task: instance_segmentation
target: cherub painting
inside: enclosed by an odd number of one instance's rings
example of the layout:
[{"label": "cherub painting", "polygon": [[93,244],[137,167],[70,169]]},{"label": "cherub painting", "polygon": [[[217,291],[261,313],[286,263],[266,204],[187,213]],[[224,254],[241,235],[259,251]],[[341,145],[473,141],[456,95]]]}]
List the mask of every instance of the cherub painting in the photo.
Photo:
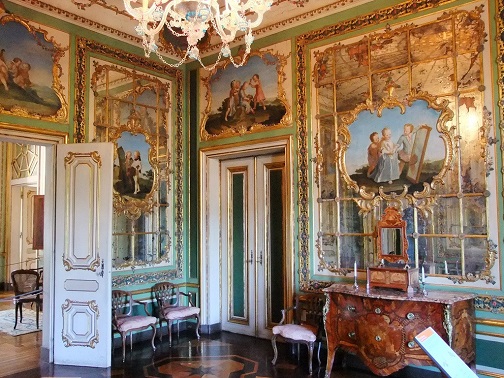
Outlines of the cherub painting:
[{"label": "cherub painting", "polygon": [[251,53],[243,67],[236,68],[232,65],[219,66],[204,81],[208,91],[207,97],[209,100],[202,121],[202,136],[206,139],[214,137],[230,136],[276,126],[285,126],[290,120],[290,108],[285,95],[282,84],[285,79],[282,69],[285,64],[285,57],[269,53]]},{"label": "cherub painting", "polygon": [[[350,142],[345,152],[344,167],[348,178],[359,188],[364,187],[369,191],[376,192],[380,186],[386,191],[402,190],[405,184],[411,191],[422,190],[424,182],[429,183],[445,168],[446,148],[442,138],[430,138],[431,129],[437,125],[440,118],[440,113],[428,107],[426,101],[414,101],[404,114],[397,108],[383,110],[381,116],[377,116],[376,112],[360,112],[352,123],[348,127]],[[367,149],[363,151],[361,143],[367,139]]]},{"label": "cherub painting", "polygon": [[58,118],[60,110],[66,104],[62,104],[63,94],[57,91],[63,88],[60,85],[60,76],[54,76],[60,71],[52,69],[59,64],[58,60],[65,54],[54,41],[49,42],[46,36],[42,33],[32,30],[28,23],[15,16],[7,14],[3,16],[0,25],[0,33],[2,37],[0,41],[0,108],[5,114],[20,108],[25,110],[27,114],[35,114],[39,117],[46,118]]}]

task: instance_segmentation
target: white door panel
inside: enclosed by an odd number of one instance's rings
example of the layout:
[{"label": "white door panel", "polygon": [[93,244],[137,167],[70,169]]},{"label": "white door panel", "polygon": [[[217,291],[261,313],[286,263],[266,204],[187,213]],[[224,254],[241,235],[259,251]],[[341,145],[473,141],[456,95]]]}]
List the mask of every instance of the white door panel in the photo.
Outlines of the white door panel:
[{"label": "white door panel", "polygon": [[113,149],[113,143],[57,145],[56,210],[55,276],[54,363],[59,364],[101,367],[109,367],[111,363],[111,265]]}]

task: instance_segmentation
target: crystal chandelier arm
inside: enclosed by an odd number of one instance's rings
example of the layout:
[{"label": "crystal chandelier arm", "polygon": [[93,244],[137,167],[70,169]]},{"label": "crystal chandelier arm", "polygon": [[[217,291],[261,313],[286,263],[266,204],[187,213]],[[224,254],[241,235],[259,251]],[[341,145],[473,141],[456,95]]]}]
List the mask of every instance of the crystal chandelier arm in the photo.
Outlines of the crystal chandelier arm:
[{"label": "crystal chandelier arm", "polygon": [[[124,0],[125,10],[134,18],[138,21],[138,24],[144,34],[150,37],[158,34],[161,30],[167,17],[169,10],[166,6],[160,18],[159,16],[159,5],[169,1],[167,0],[157,0],[148,7],[148,1],[144,0],[142,1],[142,5],[137,7],[132,7],[131,3],[139,3],[139,0]],[[155,27],[149,26],[149,24],[155,25]]]},{"label": "crystal chandelier arm", "polygon": [[[142,37],[142,44],[146,56],[149,57],[151,53],[155,53],[161,61],[173,67],[178,67],[188,59],[196,59],[206,70],[213,70],[222,57],[229,58],[235,67],[243,66],[250,51],[250,47],[254,39],[251,29],[260,25],[263,20],[264,13],[269,10],[272,5],[272,0],[136,0],[123,0],[126,10],[138,23],[135,29],[138,35]],[[158,50],[155,39],[165,26],[175,37],[186,37],[188,48],[182,60],[175,64],[166,63]],[[202,61],[197,44],[205,35],[211,24],[221,39],[222,46],[216,62],[210,66],[205,66]],[[244,32],[245,51],[239,55],[240,59],[235,61],[231,54],[229,45],[235,38],[238,32]]]},{"label": "crystal chandelier arm", "polygon": [[125,9],[134,19],[139,20],[142,16],[143,12],[141,7],[139,7],[133,8],[131,5],[132,2],[137,3],[137,0],[124,0],[124,3]]},{"label": "crystal chandelier arm", "polygon": [[[154,14],[153,13],[157,8],[155,4],[153,6],[154,8],[147,22],[146,21],[144,26],[142,23],[142,27],[146,35],[151,36],[155,35],[160,33],[163,27],[166,22],[169,12],[172,17],[171,10],[167,5],[164,9],[161,17],[157,19],[154,19]],[[150,27],[148,26],[148,22],[150,22],[156,26],[154,27]]]},{"label": "crystal chandelier arm", "polygon": [[267,11],[271,8],[272,2],[271,0],[249,0],[241,5],[243,13],[251,12],[256,14],[257,18],[252,22],[249,18],[247,19],[250,28],[254,28],[258,26],[262,23],[264,14]]}]

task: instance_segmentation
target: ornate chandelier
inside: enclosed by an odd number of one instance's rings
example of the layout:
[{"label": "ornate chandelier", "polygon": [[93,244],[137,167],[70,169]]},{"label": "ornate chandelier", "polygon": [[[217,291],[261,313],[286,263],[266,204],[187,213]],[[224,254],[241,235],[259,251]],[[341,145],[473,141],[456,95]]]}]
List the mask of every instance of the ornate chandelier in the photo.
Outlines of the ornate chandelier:
[{"label": "ornate chandelier", "polygon": [[[265,12],[271,8],[272,0],[221,0],[222,6],[215,0],[124,0],[125,9],[139,23],[135,29],[138,35],[142,37],[142,43],[146,57],[149,57],[151,53],[155,53],[161,61],[173,67],[178,67],[190,59],[198,60],[203,67],[208,70],[214,69],[222,57],[229,58],[235,67],[243,66],[246,56],[250,53],[251,45],[254,39],[252,29],[258,26],[262,21]],[[188,47],[183,58],[177,64],[171,64],[165,61],[159,52],[156,43],[156,38],[165,26],[174,36],[186,38]],[[205,35],[211,26],[221,39],[221,48],[216,62],[210,66],[205,66],[202,61],[197,44]],[[235,39],[237,32],[244,32],[245,53],[240,60],[235,60],[231,55],[229,44]]]}]

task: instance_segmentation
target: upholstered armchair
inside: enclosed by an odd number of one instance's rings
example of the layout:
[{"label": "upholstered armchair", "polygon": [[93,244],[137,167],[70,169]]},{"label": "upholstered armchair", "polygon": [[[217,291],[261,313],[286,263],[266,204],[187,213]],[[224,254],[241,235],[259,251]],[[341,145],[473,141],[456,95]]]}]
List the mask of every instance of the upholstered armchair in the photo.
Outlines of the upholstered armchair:
[{"label": "upholstered armchair", "polygon": [[157,315],[159,320],[160,330],[160,338],[162,342],[162,324],[164,320],[167,324],[169,339],[169,345],[172,346],[172,326],[176,321],[177,327],[177,335],[179,335],[180,326],[179,325],[181,321],[192,319],[196,319],[196,335],[199,340],[200,336],[199,334],[200,318],[200,308],[195,306],[192,300],[192,293],[185,293],[180,291],[178,286],[169,282],[161,282],[153,286],[152,290],[157,303]]},{"label": "upholstered armchair", "polygon": [[[306,345],[308,349],[309,365],[309,373],[312,374],[312,363],[314,347],[317,342],[318,346],[317,358],[320,366],[320,347],[323,337],[324,332],[323,321],[323,308],[325,301],[324,296],[317,294],[300,294],[295,297],[295,305],[282,310],[282,318],[279,324],[273,327],[272,345],[274,352],[274,357],[271,364],[275,365],[278,357],[278,353],[276,343],[278,337],[291,344],[297,344],[298,348],[298,359],[299,357],[299,345],[302,344]],[[290,314],[292,314],[292,322],[287,323],[287,319],[291,318]]]},{"label": "upholstered armchair", "polygon": [[11,279],[15,296],[14,303],[15,301],[15,322],[14,329],[16,329],[18,321],[18,312],[22,324],[23,316],[22,310],[23,308],[23,304],[28,303],[35,304],[36,318],[36,322],[37,330],[39,327],[39,312],[41,311],[42,301],[42,295],[40,279],[40,274],[35,270],[22,269],[18,270],[11,271]]},{"label": "upholstered armchair", "polygon": [[[122,360],[125,361],[125,353],[126,339],[129,332],[130,336],[130,349],[132,352],[133,337],[132,332],[146,329],[150,327],[153,329],[153,333],[151,343],[153,351],[157,350],[154,344],[156,333],[157,318],[150,315],[147,307],[147,303],[133,299],[132,293],[128,291],[118,290],[112,290],[112,320],[113,332],[120,333],[122,340]],[[133,315],[134,306],[139,304],[143,306],[146,315]]]}]

